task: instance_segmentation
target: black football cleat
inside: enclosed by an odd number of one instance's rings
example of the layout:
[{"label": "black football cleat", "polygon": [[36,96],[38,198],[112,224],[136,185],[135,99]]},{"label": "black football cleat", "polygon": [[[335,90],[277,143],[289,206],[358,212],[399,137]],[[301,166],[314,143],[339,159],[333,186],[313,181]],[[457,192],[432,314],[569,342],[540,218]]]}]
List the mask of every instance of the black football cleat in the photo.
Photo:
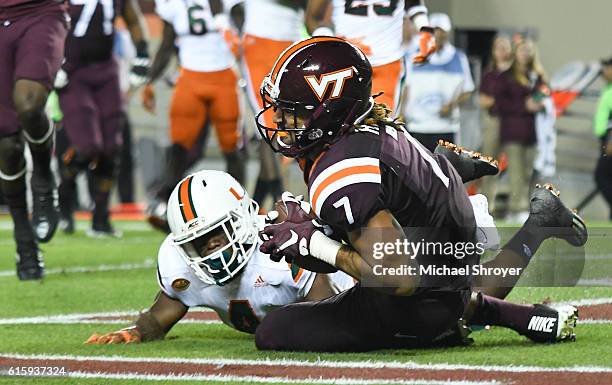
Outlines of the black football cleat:
[{"label": "black football cleat", "polygon": [[71,216],[66,216],[62,215],[59,222],[59,227],[63,232],[65,234],[69,235],[74,234],[75,230],[75,225],[74,218]]},{"label": "black football cleat", "polygon": [[33,280],[39,280],[43,278],[44,272],[44,267],[43,256],[36,246],[23,249],[18,247],[16,268],[18,277],[20,281]]},{"label": "black football cleat", "polygon": [[53,178],[44,181],[38,179],[35,174],[32,178],[32,183],[33,207],[31,223],[33,231],[38,241],[42,243],[50,242],[58,226],[60,214],[59,212],[58,195],[57,187]]},{"label": "black football cleat", "polygon": [[433,152],[446,157],[461,176],[463,184],[480,178],[484,176],[492,175],[496,175],[499,171],[498,161],[492,157],[480,155],[480,153],[468,150],[449,142],[439,140],[438,145]]},{"label": "black football cleat", "polygon": [[536,304],[529,320],[528,326],[524,335],[535,342],[550,343],[569,341],[576,341],[575,329],[578,318],[578,311],[575,307],[568,305],[550,305]]},{"label": "black football cleat", "polygon": [[548,183],[542,186],[538,184],[531,196],[529,208],[529,216],[525,224],[528,225],[533,225],[551,232],[549,236],[563,239],[574,246],[582,246],[588,241],[588,233],[587,228],[582,218],[576,213],[565,206],[560,198],[560,192],[554,188],[553,184]]},{"label": "black football cleat", "polygon": [[96,238],[100,239],[107,238],[114,238],[118,239],[124,236],[122,232],[113,228],[110,222],[107,217],[107,219],[94,221],[91,228],[86,231],[86,235],[91,238]]}]

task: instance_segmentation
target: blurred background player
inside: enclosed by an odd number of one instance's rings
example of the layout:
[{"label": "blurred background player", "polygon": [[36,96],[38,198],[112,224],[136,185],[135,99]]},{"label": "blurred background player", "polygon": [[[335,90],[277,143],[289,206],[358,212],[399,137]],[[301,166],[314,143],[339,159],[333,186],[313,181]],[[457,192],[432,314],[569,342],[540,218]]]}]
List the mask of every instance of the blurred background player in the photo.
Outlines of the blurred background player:
[{"label": "blurred background player", "polygon": [[[414,59],[418,64],[426,61],[428,56],[436,50],[432,30],[428,25],[427,9],[421,1],[406,0],[390,1],[326,0],[310,0],[308,5],[305,17],[305,21],[308,31],[314,36],[321,35],[338,36],[346,39],[358,47],[365,53],[373,68],[372,90],[374,94],[384,92],[377,98],[377,102],[383,103],[396,112],[399,103],[401,82],[404,76],[403,64],[401,59],[404,53],[403,40],[404,16],[409,17],[420,34],[419,52]],[[328,19],[329,6],[331,5],[331,24]]]},{"label": "blurred background player", "polygon": [[[17,274],[20,280],[39,279],[43,276],[43,260],[38,248],[38,242],[48,242],[56,230],[59,219],[56,184],[50,167],[54,138],[54,129],[45,112],[46,101],[64,54],[64,42],[68,29],[69,21],[64,3],[53,0],[3,0],[0,5],[0,184],[14,224],[14,235],[17,251]],[[33,172],[31,182],[33,197],[33,210],[31,223],[28,217],[25,178],[24,137],[31,152],[33,163]]]},{"label": "blurred background player", "polygon": [[601,147],[601,153],[595,171],[595,180],[598,188],[602,193],[610,210],[609,219],[612,220],[612,123],[612,57],[602,60],[602,75],[606,83],[599,100],[594,122],[594,132],[596,136],[600,141]]},{"label": "blurred background player", "polygon": [[188,152],[195,146],[208,118],[215,127],[218,141],[225,158],[228,172],[238,180],[243,181],[245,164],[244,155],[241,149],[241,134],[239,128],[239,105],[237,89],[237,78],[233,69],[234,57],[224,37],[224,32],[229,26],[221,0],[206,0],[202,1],[188,0],[158,0],[156,4],[156,11],[163,21],[163,35],[160,47],[154,58],[149,79],[143,91],[143,106],[150,112],[155,113],[155,94],[153,86],[155,82],[164,72],[177,48],[181,70],[173,95],[170,110],[170,134],[171,144],[166,168],[156,189],[154,201],[148,208],[148,220],[154,227],[168,231],[165,216],[165,205],[174,186],[182,177],[188,166]]},{"label": "blurred background player", "polygon": [[122,16],[126,22],[136,49],[136,59],[133,64],[131,77],[133,86],[143,85],[148,69],[148,45],[145,34],[144,19],[136,0],[115,0],[106,2],[71,0],[69,9],[73,23],[66,42],[66,60],[62,67],[66,79],[58,79],[56,85],[64,118],[64,128],[74,152],[63,157],[64,163],[60,188],[62,199],[62,213],[68,223],[72,223],[72,214],[74,201],[74,179],[79,171],[89,168],[93,201],[92,224],[88,234],[92,236],[119,236],[110,223],[109,206],[110,193],[115,181],[122,134],[122,97],[119,82],[119,67],[113,51],[115,29],[114,24],[116,16]]},{"label": "blurred background player", "polygon": [[406,122],[408,131],[430,151],[434,151],[439,139],[455,143],[459,142],[456,138],[460,131],[459,106],[467,102],[475,88],[466,54],[450,43],[449,38],[452,28],[450,18],[444,13],[435,13],[430,16],[430,24],[434,31],[437,49],[429,58],[426,63],[414,64],[412,60],[407,60],[407,73],[404,97],[402,101],[403,115]]},{"label": "blurred background player", "polygon": [[168,205],[168,218],[171,230],[158,251],[158,281],[160,289],[151,308],[141,314],[133,326],[105,335],[92,335],[86,342],[97,344],[145,342],[162,338],[187,312],[190,306],[203,306],[212,308],[226,325],[243,332],[254,333],[260,322],[270,311],[291,303],[325,298],[353,286],[352,278],[341,272],[330,274],[317,274],[294,265],[276,263],[259,251],[258,229],[266,218],[257,216],[258,206],[235,179],[222,171],[202,170],[181,180],[172,193]]},{"label": "blurred background player", "polygon": [[[263,80],[278,57],[286,48],[299,39],[303,25],[303,14],[302,10],[305,6],[306,0],[281,1],[273,0],[246,0],[240,5],[244,11],[244,20],[242,46],[242,61],[241,69],[246,82],[247,100],[254,114],[262,109],[260,94],[260,88]],[[254,190],[253,199],[262,204],[269,195],[274,202],[279,199],[283,189],[281,174],[279,164],[279,156],[274,154],[265,143],[260,141],[258,149],[260,162],[260,169]],[[263,115],[263,120],[269,124],[273,122],[273,113],[270,111]]]}]

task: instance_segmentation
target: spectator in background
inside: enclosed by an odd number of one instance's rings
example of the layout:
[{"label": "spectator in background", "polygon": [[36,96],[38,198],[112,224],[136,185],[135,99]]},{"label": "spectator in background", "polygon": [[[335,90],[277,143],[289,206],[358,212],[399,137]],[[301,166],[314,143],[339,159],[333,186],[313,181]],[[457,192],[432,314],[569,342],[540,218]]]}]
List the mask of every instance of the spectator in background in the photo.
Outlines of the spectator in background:
[{"label": "spectator in background", "polygon": [[430,25],[434,29],[438,50],[429,57],[429,61],[425,65],[412,65],[412,58],[406,59],[407,73],[407,79],[403,97],[402,113],[407,123],[408,131],[427,148],[432,152],[435,148],[439,139],[455,142],[460,128],[459,115],[459,106],[468,101],[471,94],[474,90],[474,85],[466,55],[449,42],[449,35],[452,29],[451,21],[447,15],[442,13],[432,13],[430,17]]},{"label": "spectator in background", "polygon": [[[501,74],[509,69],[512,63],[513,55],[511,38],[506,35],[497,35],[493,41],[489,62],[482,77],[480,87],[479,102],[482,113],[481,116],[481,123],[483,139],[482,153],[492,156],[498,157],[500,152],[500,125],[497,108],[495,104],[495,91],[498,84]],[[493,212],[497,183],[497,176],[487,176],[482,179],[481,191],[487,198],[489,202],[489,208]]]},{"label": "spectator in background", "polygon": [[494,99],[500,121],[500,139],[502,150],[508,156],[508,165],[507,169],[510,186],[509,213],[507,220],[521,223],[528,217],[528,197],[533,171],[536,139],[535,120],[536,113],[544,109],[542,89],[546,88],[546,75],[540,63],[534,42],[528,38],[517,41],[515,49],[514,60],[509,70],[500,75],[495,91]]},{"label": "spectator in background", "polygon": [[602,75],[606,82],[606,85],[602,91],[599,101],[594,121],[594,131],[601,143],[601,155],[598,161],[595,171],[595,178],[596,184],[606,200],[610,209],[609,219],[612,220],[612,57],[602,61]]}]

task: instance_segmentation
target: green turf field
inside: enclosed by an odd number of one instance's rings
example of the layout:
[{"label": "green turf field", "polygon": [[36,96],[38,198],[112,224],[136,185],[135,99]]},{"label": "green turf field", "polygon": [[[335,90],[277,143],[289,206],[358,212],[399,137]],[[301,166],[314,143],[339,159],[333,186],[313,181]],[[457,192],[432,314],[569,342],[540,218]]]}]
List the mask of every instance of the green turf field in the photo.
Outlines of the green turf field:
[{"label": "green turf field", "polygon": [[[400,351],[387,351],[359,354],[310,354],[257,352],[252,336],[235,331],[221,324],[178,324],[164,341],[128,346],[92,346],[82,344],[93,332],[107,332],[122,328],[122,324],[75,323],[71,324],[0,324],[0,354],[143,357],[244,359],[248,360],[269,359],[352,361],[387,361],[476,365],[527,365],[547,367],[594,366],[612,368],[612,344],[607,342],[612,334],[612,324],[605,322],[579,325],[577,342],[552,345],[537,345],[510,331],[497,328],[473,333],[475,345],[461,348]],[[93,240],[85,237],[82,231],[69,237],[60,233],[48,244],[43,246],[46,267],[49,273],[42,282],[19,282],[14,273],[14,245],[7,225],[0,231],[0,292],[2,296],[0,319],[80,313],[91,313],[139,310],[150,305],[157,291],[155,268],[157,249],[163,238],[161,234],[134,223],[127,222],[117,225],[125,231],[123,240]],[[513,301],[539,302],[546,298],[559,301],[612,298],[612,288],[581,287],[573,288],[534,288],[518,287],[510,296]],[[115,384],[160,383],[156,381],[121,379],[30,378],[19,380],[26,384]],[[0,378],[0,384],[14,384],[14,378]],[[192,381],[176,381],[176,383],[197,383]]]}]

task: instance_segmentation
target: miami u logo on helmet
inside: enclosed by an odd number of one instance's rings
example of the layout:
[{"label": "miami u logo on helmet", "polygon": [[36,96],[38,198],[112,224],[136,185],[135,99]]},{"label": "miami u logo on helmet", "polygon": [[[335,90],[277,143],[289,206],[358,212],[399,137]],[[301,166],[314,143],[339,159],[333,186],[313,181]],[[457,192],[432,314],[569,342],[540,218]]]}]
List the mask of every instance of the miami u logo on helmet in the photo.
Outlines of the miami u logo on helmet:
[{"label": "miami u logo on helmet", "polygon": [[317,76],[313,75],[304,76],[305,80],[316,95],[320,102],[322,101],[330,85],[333,85],[329,99],[334,99],[340,97],[346,80],[352,78],[356,71],[354,67],[350,67],[328,73],[322,74],[317,78]]}]

